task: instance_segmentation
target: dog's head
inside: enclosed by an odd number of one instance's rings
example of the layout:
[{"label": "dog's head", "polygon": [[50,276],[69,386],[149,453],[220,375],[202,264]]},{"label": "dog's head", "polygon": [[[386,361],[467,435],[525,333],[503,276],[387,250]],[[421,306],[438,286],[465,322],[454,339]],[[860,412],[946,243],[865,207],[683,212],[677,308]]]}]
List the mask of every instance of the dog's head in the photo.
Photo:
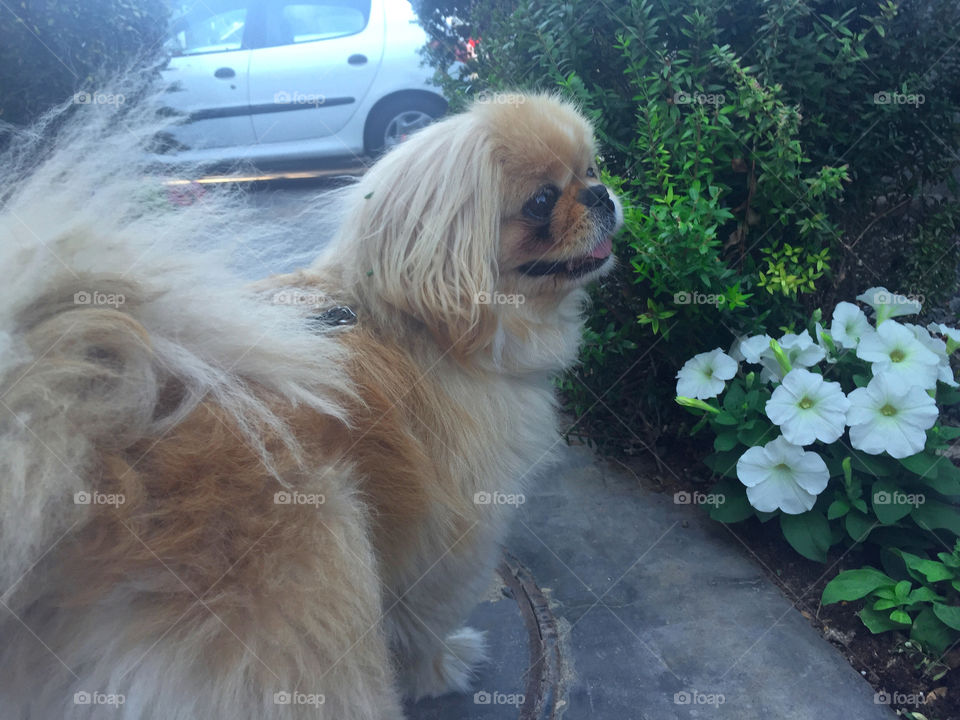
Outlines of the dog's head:
[{"label": "dog's head", "polygon": [[600,181],[591,126],[570,104],[546,95],[497,95],[419,132],[379,161],[356,188],[357,207],[347,219],[339,247],[357,260],[351,283],[373,309],[380,303],[422,322],[442,344],[462,357],[489,345],[512,316],[547,316],[572,293],[614,267],[610,238],[623,221],[619,201]]}]

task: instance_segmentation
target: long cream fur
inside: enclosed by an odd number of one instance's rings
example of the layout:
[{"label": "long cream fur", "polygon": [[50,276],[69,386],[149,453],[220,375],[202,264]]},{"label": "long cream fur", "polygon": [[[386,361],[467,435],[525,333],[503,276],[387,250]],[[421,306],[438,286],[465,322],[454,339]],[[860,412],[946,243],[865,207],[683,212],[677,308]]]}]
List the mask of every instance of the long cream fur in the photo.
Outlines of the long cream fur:
[{"label": "long cream fur", "polygon": [[[47,123],[62,124],[51,147],[49,126],[16,138],[4,159],[0,187],[0,256],[5,273],[0,303],[0,703],[10,718],[164,718],[391,720],[402,717],[401,699],[468,689],[473,668],[486,658],[482,634],[460,625],[488,583],[512,507],[481,501],[486,492],[515,496],[548,460],[557,441],[551,375],[575,360],[585,294],[580,283],[520,276],[511,266],[553,251],[583,256],[605,232],[573,198],[594,151],[589,127],[572,107],[546,96],[522,96],[438,122],[381,159],[359,183],[335,195],[340,230],[310,268],[248,286],[229,268],[231,258],[275,240],[279,231],[247,207],[241,194],[207,193],[188,206],[169,202],[142,149],[169,124],[142,107],[86,107],[70,121],[55,113]],[[520,206],[546,175],[568,191],[555,245],[524,256]],[[336,304],[349,305],[359,316],[357,327],[317,329],[305,317]],[[278,291],[316,295],[316,307],[276,302]],[[482,301],[498,293],[525,298],[514,305]],[[311,232],[310,214],[289,232]]]}]

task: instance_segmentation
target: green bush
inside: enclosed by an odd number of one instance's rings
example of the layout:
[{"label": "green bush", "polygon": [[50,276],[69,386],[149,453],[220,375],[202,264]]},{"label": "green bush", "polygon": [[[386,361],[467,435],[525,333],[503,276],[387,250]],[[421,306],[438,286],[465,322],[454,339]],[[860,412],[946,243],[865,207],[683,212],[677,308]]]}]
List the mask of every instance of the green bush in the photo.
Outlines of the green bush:
[{"label": "green bush", "polygon": [[[427,52],[454,109],[485,89],[556,89],[577,100],[596,125],[609,182],[619,187],[627,200],[626,229],[616,242],[622,270],[596,290],[580,368],[561,382],[569,405],[597,442],[649,444],[678,418],[667,402],[681,360],[705,348],[729,345],[734,335],[801,326],[814,307],[825,306],[870,284],[925,298],[928,306],[942,302],[955,286],[957,203],[949,201],[960,115],[960,8],[951,0],[908,0],[902,3],[772,0],[634,0],[617,4],[587,0],[502,0],[462,4],[424,0],[417,5],[423,22],[435,39]],[[452,65],[465,38],[478,39],[476,58]]]},{"label": "green bush", "polygon": [[52,107],[65,101],[77,93],[88,94],[96,91],[104,77],[121,72],[159,53],[166,36],[168,9],[165,0],[70,0],[63,2],[38,0],[29,2],[12,2],[0,8],[0,114],[0,120],[16,125],[27,124]]}]

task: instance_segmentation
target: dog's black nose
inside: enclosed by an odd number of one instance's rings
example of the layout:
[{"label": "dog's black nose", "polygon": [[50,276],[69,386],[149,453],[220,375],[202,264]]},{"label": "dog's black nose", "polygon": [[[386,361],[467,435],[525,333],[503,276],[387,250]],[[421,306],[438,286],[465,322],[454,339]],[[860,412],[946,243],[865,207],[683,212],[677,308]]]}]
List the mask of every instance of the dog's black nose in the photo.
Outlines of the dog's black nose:
[{"label": "dog's black nose", "polygon": [[615,213],[615,206],[606,187],[600,184],[581,189],[577,196],[578,201],[589,208],[602,208],[611,213]]}]

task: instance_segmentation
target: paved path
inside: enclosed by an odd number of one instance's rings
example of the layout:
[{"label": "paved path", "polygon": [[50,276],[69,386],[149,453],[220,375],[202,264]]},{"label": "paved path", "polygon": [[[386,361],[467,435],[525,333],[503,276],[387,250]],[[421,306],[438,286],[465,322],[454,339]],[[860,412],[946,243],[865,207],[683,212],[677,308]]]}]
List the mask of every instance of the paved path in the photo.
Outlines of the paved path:
[{"label": "paved path", "polygon": [[[528,494],[506,548],[527,569],[548,598],[561,638],[563,688],[553,709],[524,717],[575,720],[659,720],[710,718],[716,720],[889,720],[896,716],[887,706],[875,704],[873,688],[818,634],[750,559],[740,544],[696,507],[674,504],[671,497],[645,490],[630,474],[599,460],[585,448],[566,448],[562,472],[549,476]],[[477,678],[478,695],[450,696],[420,703],[409,711],[414,720],[475,720],[519,718],[522,709],[517,704],[529,678],[522,673],[529,664],[529,639],[516,602],[500,593],[479,605],[470,623],[488,631],[495,660]]]}]

